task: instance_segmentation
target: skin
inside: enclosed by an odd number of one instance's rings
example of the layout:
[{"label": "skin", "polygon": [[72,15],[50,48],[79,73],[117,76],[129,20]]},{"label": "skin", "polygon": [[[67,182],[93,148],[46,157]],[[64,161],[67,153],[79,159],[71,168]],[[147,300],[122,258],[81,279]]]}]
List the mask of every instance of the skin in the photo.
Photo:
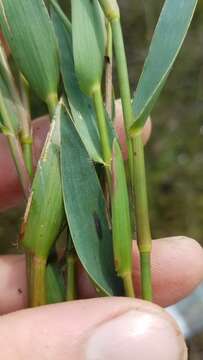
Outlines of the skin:
[{"label": "skin", "polygon": [[[86,359],[95,359],[94,352],[99,355],[98,360],[107,357],[114,359],[118,358],[117,347],[112,345],[109,351],[107,340],[101,334],[112,333],[116,328],[116,339],[119,339],[119,343],[123,341],[129,345],[123,357],[130,360],[133,352],[137,353],[144,359],[154,359],[152,352],[157,360],[165,360],[161,354],[155,355],[156,351],[152,349],[154,342],[160,343],[159,351],[163,343],[164,353],[172,360],[187,358],[184,342],[175,322],[158,306],[144,301],[124,298],[97,298],[93,288],[82,269],[78,267],[78,284],[80,295],[84,300],[61,304],[45,306],[35,309],[22,310],[27,307],[27,292],[25,274],[25,256],[13,256],[0,256],[0,272],[1,276],[0,289],[0,312],[2,316],[0,324],[0,338],[1,358],[5,360],[18,359],[50,359],[57,360],[69,359],[73,360]],[[174,237],[154,240],[152,256],[153,285],[155,296],[153,301],[161,306],[173,304],[190,293],[203,279],[203,250],[195,240],[184,237]],[[22,202],[22,195],[16,172],[9,151],[6,140],[0,134],[0,168],[5,170],[0,172],[0,206],[1,212],[9,207],[15,206]],[[48,119],[44,117],[33,121],[34,147],[35,160],[39,157],[49,126]],[[129,332],[128,326],[130,318],[139,330],[139,316],[143,325],[143,316],[150,316],[150,325],[145,327],[141,339],[139,334]],[[140,295],[138,252],[136,243],[134,240],[134,282],[136,293]],[[124,139],[123,122],[118,104],[117,111],[116,129],[123,145],[122,149],[125,157],[127,156]],[[151,121],[149,120],[143,134],[143,142],[147,141],[151,131]]]}]

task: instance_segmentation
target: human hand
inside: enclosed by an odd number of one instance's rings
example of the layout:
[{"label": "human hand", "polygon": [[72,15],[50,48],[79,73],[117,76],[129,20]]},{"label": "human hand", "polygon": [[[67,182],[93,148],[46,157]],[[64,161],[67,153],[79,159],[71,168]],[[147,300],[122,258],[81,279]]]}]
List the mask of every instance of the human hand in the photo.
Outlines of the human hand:
[{"label": "human hand", "polygon": [[[0,312],[3,316],[0,323],[0,338],[1,356],[2,360],[19,359],[47,359],[52,360],[75,359],[100,360],[106,359],[173,360],[179,359],[183,360],[187,358],[185,345],[181,334],[174,321],[159,307],[144,301],[125,298],[94,298],[96,294],[82,269],[78,270],[78,284],[80,295],[84,300],[54,305],[45,306],[35,309],[21,310],[27,306],[26,273],[24,256],[1,256],[0,261]],[[182,237],[154,240],[152,256],[153,285],[155,296],[154,301],[162,307],[174,303],[191,292],[203,280],[203,250],[194,240]],[[10,178],[11,165],[5,145],[0,139],[0,165],[4,172],[0,174],[0,188],[1,208],[6,207],[6,201],[10,206],[17,203],[21,197],[14,169],[12,178]],[[45,118],[35,122],[34,138],[35,142],[35,154],[39,155],[49,124]],[[140,293],[138,258],[138,253],[136,243],[134,243],[134,281],[137,295]],[[121,138],[122,129],[120,125],[121,117],[117,116]],[[10,186],[10,194],[7,187]]]},{"label": "human hand", "polygon": [[[92,298],[61,304],[44,306],[34,309],[20,310],[27,307],[27,297],[25,273],[26,269],[24,256],[13,256],[0,256],[0,312],[3,316],[0,323],[0,344],[2,360],[46,359],[53,360],[83,360],[123,359],[130,360],[136,359],[143,360],[187,360],[187,355],[183,338],[176,324],[164,310],[156,305],[144,301],[127,298],[93,298],[96,295],[84,272],[78,270],[78,283],[81,297],[85,298],[92,296]],[[153,245],[152,261],[153,283],[155,295],[155,302],[163,306],[171,304],[188,294],[202,280],[203,270],[203,253],[201,247],[192,239],[175,237],[171,238],[156,240]],[[138,272],[138,254],[135,244],[134,261],[134,280],[137,293],[139,295]]]}]

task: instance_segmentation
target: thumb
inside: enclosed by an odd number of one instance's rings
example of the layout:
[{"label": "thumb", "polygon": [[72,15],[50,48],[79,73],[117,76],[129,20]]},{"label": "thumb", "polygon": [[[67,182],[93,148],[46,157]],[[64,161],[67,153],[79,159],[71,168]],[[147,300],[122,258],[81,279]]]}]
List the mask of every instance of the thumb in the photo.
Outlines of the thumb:
[{"label": "thumb", "polygon": [[184,340],[175,322],[164,310],[157,306],[147,302],[125,298],[101,298],[46,306],[34,309],[25,310],[3,316],[0,325],[0,341],[1,355],[3,359],[15,359],[17,353],[19,359],[45,359],[54,360],[58,359],[85,360],[132,360],[136,359],[149,360],[187,360],[187,352]]}]

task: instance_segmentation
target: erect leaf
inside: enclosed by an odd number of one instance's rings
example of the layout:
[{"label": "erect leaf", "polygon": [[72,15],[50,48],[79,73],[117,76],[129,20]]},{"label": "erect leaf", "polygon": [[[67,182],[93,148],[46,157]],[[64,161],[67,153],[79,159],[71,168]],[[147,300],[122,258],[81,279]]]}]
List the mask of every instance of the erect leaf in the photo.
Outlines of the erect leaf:
[{"label": "erect leaf", "polygon": [[113,240],[114,255],[116,271],[120,276],[125,277],[126,274],[132,272],[132,236],[130,216],[129,202],[127,184],[126,180],[125,169],[123,159],[120,147],[117,139],[115,137],[113,144],[112,171],[112,177],[113,181],[112,188],[112,218]]},{"label": "erect leaf", "polygon": [[0,0],[0,25],[14,57],[18,65],[20,70],[38,95],[47,103],[50,99],[56,97],[59,77],[59,67],[58,60],[57,45],[52,25],[47,11],[43,1],[41,0],[19,0],[15,1],[11,0]]},{"label": "erect leaf", "polygon": [[108,225],[104,198],[94,166],[88,155],[72,122],[64,110],[61,122],[62,146],[62,154],[61,158],[63,190],[65,209],[69,225],[71,236],[77,253],[83,266],[96,285],[105,293],[111,295],[121,295],[122,291],[122,285],[115,273],[113,256],[112,235]]},{"label": "erect leaf", "polygon": [[32,187],[30,196],[24,218],[22,229],[22,242],[24,247],[35,255],[39,257],[47,258],[51,248],[59,233],[63,224],[65,217],[63,202],[60,168],[60,161],[59,157],[60,149],[60,129],[61,107],[59,103],[45,144],[38,164]]},{"label": "erect leaf", "polygon": [[91,96],[94,90],[101,82],[104,63],[106,37],[105,32],[104,15],[97,0],[71,0],[72,10],[72,17],[73,39],[73,49],[76,73],[81,88],[84,93]]},{"label": "erect leaf", "polygon": [[166,0],[164,5],[152,40],[147,58],[144,65],[143,71],[136,90],[133,103],[135,117],[135,121],[130,130],[132,134],[135,132],[140,131],[144,125],[152,109],[155,104],[166,81],[170,71],[179,52],[186,35],[194,13],[197,4],[197,0]]},{"label": "erect leaf", "polygon": [[68,100],[70,106],[74,124],[90,156],[94,161],[98,162],[103,163],[101,152],[101,149],[99,135],[96,123],[95,114],[93,108],[91,99],[82,93],[79,86],[78,81],[76,77],[73,56],[72,35],[71,31],[71,27],[68,23],[63,21],[63,19],[55,9],[52,9],[52,16],[55,29],[58,41],[59,47],[59,52],[61,69],[64,85]]}]

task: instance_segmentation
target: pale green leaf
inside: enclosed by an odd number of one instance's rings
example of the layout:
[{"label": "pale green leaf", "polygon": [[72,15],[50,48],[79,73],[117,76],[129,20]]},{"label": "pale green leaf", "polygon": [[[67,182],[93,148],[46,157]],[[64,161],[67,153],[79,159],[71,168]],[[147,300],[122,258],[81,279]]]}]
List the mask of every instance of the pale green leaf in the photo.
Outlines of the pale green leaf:
[{"label": "pale green leaf", "polygon": [[49,102],[50,98],[55,97],[57,92],[59,77],[59,70],[57,45],[52,24],[49,17],[47,10],[42,0],[0,0],[0,25],[3,31],[5,37],[12,51],[12,54],[19,68],[34,90],[45,102]]},{"label": "pale green leaf", "polygon": [[95,114],[91,99],[84,94],[81,91],[76,77],[73,56],[72,36],[70,24],[66,22],[69,20],[63,18],[59,13],[60,10],[52,9],[53,21],[58,41],[61,70],[65,89],[72,114],[74,124],[90,156],[94,161],[103,163],[101,152],[100,140],[95,118]]},{"label": "pale green leaf", "polygon": [[63,224],[65,217],[63,202],[60,168],[60,160],[59,156],[60,152],[60,132],[61,104],[59,104],[54,118],[38,164],[32,187],[30,196],[24,218],[22,229],[22,243],[25,248],[33,253],[37,256],[47,258],[51,248],[59,233]]},{"label": "pale green leaf", "polygon": [[105,49],[106,39],[104,19],[103,13],[97,0],[71,0],[72,10],[72,17],[73,39],[73,50],[76,73],[81,88],[84,93],[88,95],[92,95],[93,91],[101,82],[104,63]]},{"label": "pale green leaf", "polygon": [[135,121],[130,130],[132,134],[135,132],[140,131],[144,125],[157,100],[171,70],[175,60],[180,50],[186,35],[194,13],[197,4],[197,0],[166,0],[164,5],[150,46],[149,53],[146,59],[141,77],[140,78],[134,97],[133,105],[135,117]]}]

